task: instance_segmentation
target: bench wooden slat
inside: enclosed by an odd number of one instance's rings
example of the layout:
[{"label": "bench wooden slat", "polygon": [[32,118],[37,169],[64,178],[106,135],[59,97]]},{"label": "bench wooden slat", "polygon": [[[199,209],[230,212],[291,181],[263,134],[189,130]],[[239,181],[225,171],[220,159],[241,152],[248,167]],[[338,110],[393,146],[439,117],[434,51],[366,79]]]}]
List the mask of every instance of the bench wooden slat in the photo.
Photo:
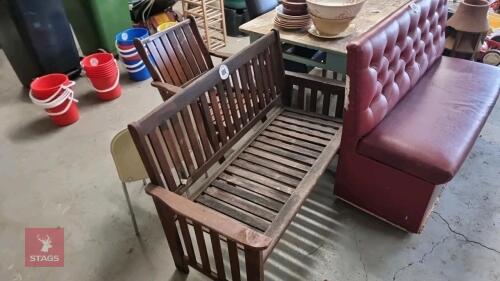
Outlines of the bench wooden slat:
[{"label": "bench wooden slat", "polygon": [[305,172],[308,172],[310,168],[309,166],[299,163],[293,161],[284,157],[271,153],[251,147],[245,150],[245,151],[252,154],[271,160],[293,168],[295,168]]},{"label": "bench wooden slat", "polygon": [[234,281],[239,281],[241,280],[239,263],[238,249],[237,245],[234,241],[230,240],[228,242],[227,240],[228,249],[228,253],[230,262],[231,274],[231,279]]},{"label": "bench wooden slat", "polygon": [[302,110],[305,108],[305,87],[303,85],[299,85],[298,92],[297,102],[298,104],[298,108]]},{"label": "bench wooden slat", "polygon": [[265,231],[269,227],[270,223],[267,221],[259,217],[244,211],[226,203],[210,196],[206,195],[200,195],[196,200],[196,201],[229,217],[233,218],[253,228],[261,231]]},{"label": "bench wooden slat", "polygon": [[266,104],[269,104],[271,97],[269,81],[268,82],[269,78],[266,71],[263,57],[262,53],[257,55],[256,61],[257,61],[259,65],[258,69],[262,78],[261,83],[262,81],[263,89],[263,93]]},{"label": "bench wooden slat", "polygon": [[268,167],[274,169],[275,169],[281,173],[288,175],[297,179],[301,179],[306,173],[302,171],[292,168],[289,167],[277,162],[270,160],[251,154],[244,152],[240,154],[238,158],[264,167]]},{"label": "bench wooden slat", "polygon": [[305,121],[298,119],[292,118],[282,115],[276,118],[277,120],[290,124],[310,129],[313,129],[319,131],[323,133],[331,134],[335,133],[335,129],[323,125],[319,125],[316,123]]},{"label": "bench wooden slat", "polygon": [[249,86],[250,92],[250,94],[252,98],[253,106],[255,112],[255,116],[259,112],[261,108],[260,99],[258,94],[258,90],[256,84],[254,75],[252,69],[251,63],[250,62],[245,64],[245,70],[244,70],[247,76],[247,82]]},{"label": "bench wooden slat", "polygon": [[258,141],[265,143],[291,151],[293,151],[303,155],[311,157],[315,159],[319,156],[320,153],[303,147],[287,143],[274,139],[269,138],[265,136],[262,135],[257,138]]},{"label": "bench wooden slat", "polygon": [[342,120],[340,119],[324,115],[316,114],[298,110],[292,108],[286,107],[285,110],[282,115],[285,116],[314,123],[331,127],[337,130],[341,127],[342,127]]},{"label": "bench wooden slat", "polygon": [[322,139],[304,134],[303,134],[278,127],[276,126],[270,125],[266,130],[275,132],[295,138],[308,142],[325,146],[326,145],[327,145],[329,141],[324,139]]},{"label": "bench wooden slat", "polygon": [[270,210],[253,203],[252,202],[221,190],[220,190],[213,185],[206,189],[204,193],[209,195],[220,200],[240,209],[271,222],[277,214]]},{"label": "bench wooden slat", "polygon": [[273,199],[282,203],[286,202],[289,197],[289,195],[284,192],[274,189],[253,181],[237,175],[233,175],[224,173],[220,175],[219,174],[219,178],[243,188],[247,189],[254,192],[265,196]]},{"label": "bench wooden slat", "polygon": [[254,57],[251,61],[252,65],[251,66],[252,72],[254,79],[254,83],[256,83],[257,93],[259,104],[260,109],[263,109],[266,105],[266,101],[263,86],[263,80],[262,73],[260,70],[259,66],[258,59]]},{"label": "bench wooden slat", "polygon": [[283,129],[294,131],[298,133],[304,134],[315,137],[323,139],[328,141],[332,138],[332,134],[324,133],[320,131],[313,129],[306,128],[304,127],[286,123],[278,120],[277,120],[271,125],[279,127]]},{"label": "bench wooden slat", "polygon": [[229,107],[232,119],[236,132],[240,131],[242,127],[241,115],[236,104],[236,98],[234,95],[235,90],[231,85],[229,77],[228,79],[224,80],[224,86]]},{"label": "bench wooden slat", "polygon": [[153,151],[155,155],[164,178],[167,184],[172,187],[176,186],[175,180],[171,172],[170,166],[166,157],[168,152],[166,152],[164,148],[158,135],[159,132],[156,130],[148,135]]},{"label": "bench wooden slat", "polygon": [[[246,112],[242,95],[241,91],[241,87],[239,81],[237,72],[231,74],[231,79],[233,86],[234,91],[233,94],[236,99],[237,107],[237,113],[239,114],[240,118],[239,118],[241,123],[240,127],[245,125],[248,123],[248,119],[247,112]],[[229,83],[229,79],[227,83],[225,84],[227,88]]]},{"label": "bench wooden slat", "polygon": [[195,131],[195,124],[187,107],[181,111],[181,114],[183,122],[182,122],[186,131],[190,145],[193,151],[194,156],[197,164],[197,167],[199,167],[203,164],[205,160],[203,157],[204,153],[203,154],[203,149],[198,141],[198,135]]},{"label": "bench wooden slat", "polygon": [[[206,93],[204,94],[199,97],[199,101],[201,112],[200,112],[203,119],[204,125],[210,138],[210,140],[214,149],[214,154],[216,149],[220,147],[220,145],[215,125],[215,121],[211,113],[210,107],[207,98],[210,95]],[[218,127],[218,122],[217,124],[217,129]]]},{"label": "bench wooden slat", "polygon": [[271,61],[272,59],[270,50],[266,50],[264,54],[263,54],[266,67],[266,74],[269,79],[270,83],[271,94],[271,98],[274,99],[277,95],[278,90],[275,88],[277,88],[277,84],[273,74],[272,65],[273,65]]},{"label": "bench wooden slat", "polygon": [[267,168],[253,163],[250,163],[246,161],[241,159],[236,159],[232,164],[239,167],[253,172],[273,179],[278,181],[292,186],[297,186],[300,181],[294,178],[292,178],[286,175],[279,173],[276,171],[276,167],[271,167]]},{"label": "bench wooden slat", "polygon": [[182,129],[178,115],[174,115],[171,119],[172,126],[180,149],[181,150],[182,160],[185,162],[189,172],[190,176],[194,171],[196,169],[190,152],[189,150],[189,146],[187,138],[186,138]]},{"label": "bench wooden slat", "polygon": [[219,280],[226,280],[224,265],[221,244],[219,239],[219,235],[216,231],[210,230],[210,238],[212,246],[214,257],[216,268],[218,279]]},{"label": "bench wooden slat", "polygon": [[[210,142],[210,138],[208,136],[208,131],[205,127],[205,123],[202,116],[200,110],[199,105],[197,102],[193,102],[190,107],[197,129],[203,149],[204,153],[206,159],[210,158],[213,154],[212,149]],[[213,122],[212,125],[213,127]]]},{"label": "bench wooden slat", "polygon": [[311,88],[310,100],[309,111],[316,113],[317,109],[317,94],[318,90],[314,87]]},{"label": "bench wooden slat", "polygon": [[218,93],[220,108],[222,109],[221,116],[223,116],[224,123],[227,131],[230,138],[234,136],[236,132],[235,129],[233,119],[230,113],[228,103],[228,98],[227,93],[221,81],[216,86]]},{"label": "bench wooden slat", "polygon": [[245,170],[235,166],[230,166],[226,168],[226,171],[234,174],[251,180],[273,189],[289,194],[293,193],[293,188],[289,186],[269,178],[260,175],[250,171]]},{"label": "bench wooden slat", "polygon": [[252,147],[262,150],[284,157],[291,159],[295,161],[301,162],[302,164],[311,165],[315,162],[315,158],[313,158],[299,154],[279,148],[279,147],[272,146],[258,141],[257,141],[252,144]]},{"label": "bench wooden slat", "polygon": [[197,263],[196,257],[194,251],[190,233],[188,227],[185,217],[179,216],[178,220],[184,242],[184,245],[186,249],[188,256],[189,261],[192,263]]},{"label": "bench wooden slat", "polygon": [[274,139],[302,147],[303,148],[308,148],[313,150],[319,153],[324,149],[324,147],[319,145],[314,144],[304,141],[287,136],[277,133],[269,131],[264,131],[261,135]]},{"label": "bench wooden slat", "polygon": [[216,92],[212,90],[209,91],[209,96],[212,108],[213,114],[214,117],[217,125],[218,130],[217,131],[219,134],[219,139],[222,143],[223,144],[227,143],[227,139],[226,130],[224,124],[224,120]]},{"label": "bench wooden slat", "polygon": [[278,201],[265,196],[260,195],[260,194],[241,187],[237,185],[224,181],[220,179],[218,179],[211,183],[213,186],[226,192],[231,193],[237,196],[245,199],[277,212],[278,212],[283,205],[282,203]]},{"label": "bench wooden slat", "polygon": [[211,273],[211,269],[207,250],[204,235],[202,228],[200,224],[194,223],[193,225],[195,233],[197,243],[200,256],[202,263],[202,268],[205,273]]},{"label": "bench wooden slat", "polygon": [[238,77],[233,77],[233,79],[239,80],[241,83],[241,87],[243,95],[243,97],[245,101],[245,105],[247,116],[249,120],[255,116],[255,111],[252,105],[252,100],[251,95],[249,92],[248,84],[247,79],[247,75],[245,70],[246,68],[244,64],[243,66],[238,69],[236,73],[238,74],[236,75],[232,74]]}]

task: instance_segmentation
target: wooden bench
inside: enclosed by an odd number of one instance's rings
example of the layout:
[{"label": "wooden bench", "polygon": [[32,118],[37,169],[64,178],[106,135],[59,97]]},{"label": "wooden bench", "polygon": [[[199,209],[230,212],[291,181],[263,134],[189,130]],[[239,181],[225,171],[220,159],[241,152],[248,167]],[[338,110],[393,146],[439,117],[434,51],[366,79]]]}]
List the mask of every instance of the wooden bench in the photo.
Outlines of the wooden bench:
[{"label": "wooden bench", "polygon": [[[279,33],[273,31],[227,60],[219,67],[209,71],[140,120],[128,126],[151,180],[146,192],[153,197],[176,267],[183,272],[188,272],[190,266],[216,280],[240,280],[240,254],[246,267],[247,280],[263,280],[263,265],[291,221],[339,148],[342,126],[337,117],[342,113],[344,88],[334,81],[302,74],[284,73]],[[226,272],[223,260],[229,260],[230,269]]]}]

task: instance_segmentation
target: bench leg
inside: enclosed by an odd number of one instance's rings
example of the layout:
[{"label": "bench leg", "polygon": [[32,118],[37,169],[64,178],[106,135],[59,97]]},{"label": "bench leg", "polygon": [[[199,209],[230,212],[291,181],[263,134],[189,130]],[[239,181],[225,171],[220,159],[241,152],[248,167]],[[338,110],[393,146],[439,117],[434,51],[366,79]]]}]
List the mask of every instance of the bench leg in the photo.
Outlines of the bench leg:
[{"label": "bench leg", "polygon": [[263,281],[264,279],[264,275],[263,256],[261,251],[257,251],[252,249],[245,248],[245,259],[247,279],[249,281]]},{"label": "bench leg", "polygon": [[176,266],[178,270],[185,273],[189,273],[189,268],[184,258],[184,254],[178,230],[175,223],[175,213],[169,208],[156,199],[154,199],[154,202],[165,233],[169,247],[171,251],[172,257]]}]

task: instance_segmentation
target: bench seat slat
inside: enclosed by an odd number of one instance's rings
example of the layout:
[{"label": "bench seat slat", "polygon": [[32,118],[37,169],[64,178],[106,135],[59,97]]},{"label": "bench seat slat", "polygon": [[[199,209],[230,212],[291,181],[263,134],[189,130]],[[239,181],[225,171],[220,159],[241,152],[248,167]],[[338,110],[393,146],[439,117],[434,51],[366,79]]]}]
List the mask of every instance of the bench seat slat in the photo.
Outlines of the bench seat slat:
[{"label": "bench seat slat", "polygon": [[215,187],[219,189],[250,201],[277,212],[280,210],[283,205],[284,204],[278,201],[262,195],[254,191],[251,191],[234,184],[218,179],[211,184]]},{"label": "bench seat slat", "polygon": [[290,168],[280,163],[279,163],[247,153],[243,153],[241,154],[240,154],[239,158],[258,165],[262,166],[279,171],[281,173],[286,174],[292,177],[294,177],[301,180],[306,173],[302,171],[296,169]]},{"label": "bench seat slat", "polygon": [[246,161],[241,159],[237,159],[237,160],[233,162],[233,165],[237,166],[243,169],[245,169],[264,176],[268,177],[289,185],[294,186],[299,185],[297,184],[301,181],[283,174],[279,173],[278,172],[276,167],[273,167],[272,169],[252,163]]},{"label": "bench seat slat", "polygon": [[213,186],[211,186],[205,190],[205,193],[211,196],[240,209],[262,218],[266,220],[271,221],[276,217],[276,213],[268,209],[254,203],[250,201],[226,192],[217,188]]},{"label": "bench seat slat", "polygon": [[204,194],[197,198],[196,201],[208,207],[226,215],[243,223],[261,232],[266,230],[269,226],[270,222],[266,220],[247,212],[240,209],[208,195]]},{"label": "bench seat slat", "polygon": [[282,203],[286,202],[289,196],[288,194],[279,191],[275,189],[270,188],[259,183],[247,179],[237,175],[233,175],[224,173],[220,175],[219,174],[219,178],[246,189],[262,195],[266,196]]},{"label": "bench seat slat", "polygon": [[291,151],[293,151],[300,154],[311,157],[315,159],[316,158],[321,154],[317,152],[306,148],[305,148],[295,145],[287,143],[277,140],[269,138],[265,136],[258,136],[257,141],[282,148]]}]

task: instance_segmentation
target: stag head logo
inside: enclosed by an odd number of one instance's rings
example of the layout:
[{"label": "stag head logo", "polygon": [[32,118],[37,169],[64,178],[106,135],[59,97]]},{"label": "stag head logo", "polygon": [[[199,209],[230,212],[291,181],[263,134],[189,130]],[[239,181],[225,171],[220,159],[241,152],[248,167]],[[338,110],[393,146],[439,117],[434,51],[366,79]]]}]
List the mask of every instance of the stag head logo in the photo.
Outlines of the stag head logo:
[{"label": "stag head logo", "polygon": [[46,253],[48,252],[51,247],[52,249],[52,242],[49,235],[47,235],[46,234],[45,239],[41,239],[39,235],[37,235],[37,239],[42,243],[42,247],[40,251]]},{"label": "stag head logo", "polygon": [[55,228],[25,228],[25,266],[30,267],[60,267],[64,266],[64,229],[59,227]]}]

